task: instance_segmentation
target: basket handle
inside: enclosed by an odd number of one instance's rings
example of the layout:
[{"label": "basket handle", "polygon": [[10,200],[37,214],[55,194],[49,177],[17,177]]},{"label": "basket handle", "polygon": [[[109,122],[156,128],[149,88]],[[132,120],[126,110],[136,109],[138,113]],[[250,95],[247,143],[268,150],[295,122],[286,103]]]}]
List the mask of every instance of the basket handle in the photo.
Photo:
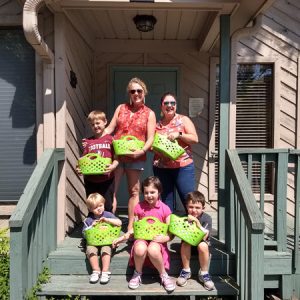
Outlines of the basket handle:
[{"label": "basket handle", "polygon": [[178,140],[176,139],[175,139],[172,141],[167,138],[167,135],[155,133],[159,135],[157,136],[159,136],[164,139],[169,141],[170,142],[178,144]]},{"label": "basket handle", "polygon": [[155,222],[153,223],[160,222],[158,218],[150,216],[146,216],[148,217],[144,217],[141,221],[145,223],[149,221],[147,220],[151,220]]},{"label": "basket handle", "polygon": [[192,222],[188,221],[188,217],[183,217],[182,219],[192,226],[197,227],[196,222],[194,221],[190,221]]},{"label": "basket handle", "polygon": [[85,157],[89,159],[93,159],[94,156],[94,159],[98,159],[100,155],[96,153],[89,153],[84,156]]},{"label": "basket handle", "polygon": [[120,139],[128,140],[126,141],[131,140],[138,140],[137,137],[130,135],[125,135],[127,136],[124,136]]},{"label": "basket handle", "polygon": [[101,230],[108,230],[113,226],[111,224],[103,222],[98,222],[96,225],[96,226],[101,227],[107,227],[105,228],[101,228]]}]

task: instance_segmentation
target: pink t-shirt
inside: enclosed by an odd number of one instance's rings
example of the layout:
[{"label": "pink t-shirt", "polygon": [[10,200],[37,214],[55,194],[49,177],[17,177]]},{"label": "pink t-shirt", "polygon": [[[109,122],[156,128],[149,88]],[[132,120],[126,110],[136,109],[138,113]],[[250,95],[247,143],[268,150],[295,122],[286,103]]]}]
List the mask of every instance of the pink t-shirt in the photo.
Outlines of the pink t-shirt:
[{"label": "pink t-shirt", "polygon": [[154,217],[158,218],[160,221],[165,223],[168,216],[172,213],[169,207],[164,203],[160,200],[158,200],[155,205],[154,207],[150,206],[148,202],[147,201],[143,201],[139,203],[135,206],[134,213],[134,215],[138,217],[139,220],[145,217],[151,216]]}]

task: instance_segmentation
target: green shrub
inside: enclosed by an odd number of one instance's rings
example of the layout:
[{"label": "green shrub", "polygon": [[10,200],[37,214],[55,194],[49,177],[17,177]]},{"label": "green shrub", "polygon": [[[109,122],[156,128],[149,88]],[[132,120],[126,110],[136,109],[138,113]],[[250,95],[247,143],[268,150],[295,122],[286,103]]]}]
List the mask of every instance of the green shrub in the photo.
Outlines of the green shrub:
[{"label": "green shrub", "polygon": [[38,299],[36,293],[36,292],[41,290],[41,285],[46,283],[49,282],[51,276],[50,273],[49,269],[46,267],[44,267],[42,272],[39,275],[37,280],[37,284],[29,291],[26,297],[26,300],[36,300]]},{"label": "green shrub", "polygon": [[3,300],[9,299],[9,266],[10,262],[9,257],[9,245],[8,228],[4,228],[6,229],[0,229],[0,299]]}]

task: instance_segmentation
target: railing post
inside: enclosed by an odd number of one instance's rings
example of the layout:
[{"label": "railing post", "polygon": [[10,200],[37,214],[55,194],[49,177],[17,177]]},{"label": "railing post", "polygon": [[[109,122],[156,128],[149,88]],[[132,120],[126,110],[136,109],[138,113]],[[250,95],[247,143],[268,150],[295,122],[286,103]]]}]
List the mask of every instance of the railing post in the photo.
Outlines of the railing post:
[{"label": "railing post", "polygon": [[225,186],[225,152],[229,145],[229,121],[228,123],[229,116],[230,94],[230,80],[227,79],[230,78],[230,62],[231,58],[230,51],[230,15],[221,15],[220,18],[220,98],[220,107],[219,112],[220,116],[219,118],[220,122],[219,131],[219,156],[219,171],[218,194],[218,235],[220,240],[223,241],[225,240],[226,216],[226,207],[229,203],[226,203]]},{"label": "railing post", "polygon": [[248,244],[249,246],[249,263],[248,263],[250,270],[249,274],[249,278],[248,278],[250,282],[248,290],[249,295],[248,299],[251,300],[264,299],[264,243],[263,230],[258,230],[260,231],[252,232],[249,236]]},{"label": "railing post", "polygon": [[283,153],[278,153],[278,162],[276,176],[276,182],[275,201],[274,220],[275,232],[277,243],[277,251],[286,251],[287,247],[287,242],[286,238],[287,230],[287,222],[286,218],[287,208],[286,198],[287,194],[287,185],[288,163],[288,152]]},{"label": "railing post", "polygon": [[23,299],[27,288],[27,274],[28,270],[27,259],[27,247],[28,249],[27,240],[27,233],[23,232],[21,227],[16,227],[11,229],[10,240],[10,257],[14,259],[10,259],[10,270],[18,270],[14,274],[14,280],[10,280],[10,299]]}]

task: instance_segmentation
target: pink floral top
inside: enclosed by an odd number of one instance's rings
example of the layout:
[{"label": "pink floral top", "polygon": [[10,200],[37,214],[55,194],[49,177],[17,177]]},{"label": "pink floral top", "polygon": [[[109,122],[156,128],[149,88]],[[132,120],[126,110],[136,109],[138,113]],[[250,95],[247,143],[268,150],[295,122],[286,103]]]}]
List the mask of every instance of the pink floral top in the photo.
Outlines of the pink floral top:
[{"label": "pink floral top", "polygon": [[[124,136],[129,135],[135,136],[140,140],[145,142],[147,139],[147,125],[149,116],[151,109],[144,105],[140,107],[137,111],[133,112],[132,110],[132,106],[128,104],[124,104],[120,107],[119,116],[118,114],[116,133],[115,131],[114,139],[119,139]],[[133,161],[133,159],[125,156],[119,157],[119,160],[125,162],[123,161],[129,162]],[[146,155],[142,155],[142,156],[134,161],[146,161]]]},{"label": "pink floral top", "polygon": [[[179,145],[185,149],[185,153],[183,154],[175,160],[170,159],[162,154],[156,152],[154,156],[154,161],[159,162],[155,165],[160,168],[178,168],[186,166],[193,162],[192,151],[191,146],[178,139]],[[165,125],[164,126],[160,120],[156,125],[156,132],[160,134],[169,134],[173,132],[181,132],[186,133],[185,128],[183,122],[183,115],[176,114],[169,124]]]}]

